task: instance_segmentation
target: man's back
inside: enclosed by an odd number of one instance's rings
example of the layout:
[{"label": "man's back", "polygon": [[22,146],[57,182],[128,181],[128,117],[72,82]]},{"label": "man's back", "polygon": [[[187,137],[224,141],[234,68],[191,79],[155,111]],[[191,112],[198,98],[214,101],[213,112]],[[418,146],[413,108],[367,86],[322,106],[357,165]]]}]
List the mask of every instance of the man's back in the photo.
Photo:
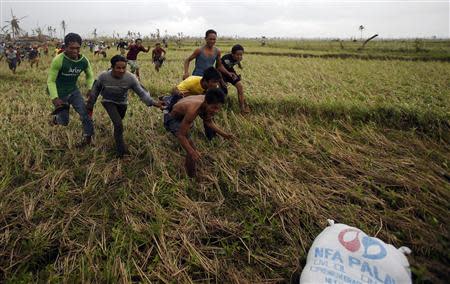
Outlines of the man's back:
[{"label": "man's back", "polygon": [[171,113],[172,116],[178,118],[184,117],[187,113],[198,113],[198,111],[200,107],[204,101],[205,97],[204,95],[194,95],[196,96],[191,96],[185,97],[179,100],[174,106]]}]

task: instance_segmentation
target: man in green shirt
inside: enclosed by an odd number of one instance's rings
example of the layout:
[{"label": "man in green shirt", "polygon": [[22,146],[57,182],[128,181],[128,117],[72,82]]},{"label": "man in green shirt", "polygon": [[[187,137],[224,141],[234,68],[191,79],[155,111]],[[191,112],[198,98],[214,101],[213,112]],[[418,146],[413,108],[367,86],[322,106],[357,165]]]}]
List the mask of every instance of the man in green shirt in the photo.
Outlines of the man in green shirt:
[{"label": "man in green shirt", "polygon": [[94,80],[94,76],[89,62],[87,58],[80,54],[80,49],[82,42],[81,38],[78,34],[70,33],[65,36],[64,42],[65,44],[65,51],[54,58],[51,64],[47,82],[49,95],[55,107],[54,116],[51,122],[54,125],[68,125],[69,121],[69,110],[71,105],[80,116],[83,127],[83,140],[80,146],[90,144],[94,133],[93,123],[86,108],[84,100],[77,86],[77,81],[81,72],[85,72],[86,76],[86,83],[90,93]]}]

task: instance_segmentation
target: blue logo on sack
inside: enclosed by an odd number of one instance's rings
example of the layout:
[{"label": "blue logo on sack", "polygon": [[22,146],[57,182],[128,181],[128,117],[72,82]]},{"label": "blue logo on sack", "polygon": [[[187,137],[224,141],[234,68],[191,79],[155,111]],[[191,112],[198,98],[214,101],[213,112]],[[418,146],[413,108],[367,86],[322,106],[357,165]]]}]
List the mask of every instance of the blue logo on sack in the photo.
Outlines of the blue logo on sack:
[{"label": "blue logo on sack", "polygon": [[[338,239],[342,246],[351,252],[355,252],[359,250],[362,244],[364,251],[362,257],[373,260],[377,260],[382,259],[387,256],[387,251],[383,244],[379,240],[367,236],[363,236],[360,242],[359,237],[360,230],[350,229],[344,229],[338,234]],[[349,241],[344,240],[345,235],[351,232],[355,234],[355,238]]]}]

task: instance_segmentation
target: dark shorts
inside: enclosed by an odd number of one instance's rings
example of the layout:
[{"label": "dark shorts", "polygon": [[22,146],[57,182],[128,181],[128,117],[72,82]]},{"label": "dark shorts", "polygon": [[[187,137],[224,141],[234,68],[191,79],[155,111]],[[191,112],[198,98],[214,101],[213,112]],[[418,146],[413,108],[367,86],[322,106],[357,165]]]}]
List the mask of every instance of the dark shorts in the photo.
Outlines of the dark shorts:
[{"label": "dark shorts", "polygon": [[237,78],[233,80],[232,77],[226,76],[228,75],[223,74],[223,78],[225,82],[230,83],[233,85],[235,85],[239,82],[241,81],[241,76],[235,73],[234,73],[237,77]]},{"label": "dark shorts", "polygon": [[154,64],[157,64],[161,66],[163,63],[165,59],[164,57],[156,57],[158,58],[154,58],[153,61]]},{"label": "dark shorts", "polygon": [[17,65],[17,60],[16,58],[14,59],[9,59],[8,61],[9,69],[15,69]]},{"label": "dark shorts", "polygon": [[169,113],[165,113],[164,116],[164,126],[166,130],[176,136],[181,126],[182,120],[172,117]]}]

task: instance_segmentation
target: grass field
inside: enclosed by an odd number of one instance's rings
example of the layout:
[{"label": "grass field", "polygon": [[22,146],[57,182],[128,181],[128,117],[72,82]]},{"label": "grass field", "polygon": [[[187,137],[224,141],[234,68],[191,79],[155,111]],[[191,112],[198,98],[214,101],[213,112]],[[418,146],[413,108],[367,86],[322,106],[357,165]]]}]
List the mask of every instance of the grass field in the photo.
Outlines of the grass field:
[{"label": "grass field", "polygon": [[[317,42],[270,42],[266,48],[248,41],[241,73],[252,114],[240,116],[235,89],[231,87],[230,101],[215,121],[238,136],[237,141],[205,140],[199,123],[192,136],[204,157],[201,166],[202,182],[195,182],[186,178],[182,164],[184,153],[175,139],[163,129],[161,112],[155,108],[147,108],[132,94],[125,121],[125,138],[132,156],[124,161],[115,159],[111,123],[101,105],[97,104],[94,114],[96,133],[95,146],[80,150],[75,147],[81,136],[81,123],[72,109],[69,127],[52,127],[48,125],[51,103],[45,92],[47,71],[51,58],[44,58],[38,71],[23,63],[14,77],[3,60],[0,64],[0,157],[0,282],[14,283],[47,282],[129,283],[138,281],[172,283],[208,282],[225,283],[268,283],[287,282],[296,276],[304,264],[309,247],[329,219],[355,226],[396,246],[409,246],[413,252],[409,257],[416,283],[445,283],[450,276],[449,234],[450,222],[450,62],[423,61],[422,51],[401,49],[402,42],[378,43],[364,52],[368,54],[383,53],[384,60],[364,60],[353,58],[304,58],[287,56],[296,52],[329,54],[338,52],[339,43]],[[165,94],[181,80],[182,60],[194,49],[192,44],[179,49],[169,49],[168,59],[159,74],[154,71],[149,54],[139,55],[143,84],[155,97]],[[439,58],[449,55],[449,41],[423,44],[431,58]],[[86,51],[96,74],[108,68],[112,49],[106,59],[94,58]],[[389,60],[389,56],[417,57],[417,61]],[[219,46],[227,52],[233,42],[226,42]],[[348,53],[357,53],[355,44]],[[276,55],[250,54],[256,52]]]}]

